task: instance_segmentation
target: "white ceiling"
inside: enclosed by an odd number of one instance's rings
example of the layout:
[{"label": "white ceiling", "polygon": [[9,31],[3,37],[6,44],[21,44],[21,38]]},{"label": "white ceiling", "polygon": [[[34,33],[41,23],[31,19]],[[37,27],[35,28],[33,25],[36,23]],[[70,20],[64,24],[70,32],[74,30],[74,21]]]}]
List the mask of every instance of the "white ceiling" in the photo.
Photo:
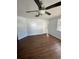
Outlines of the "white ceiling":
[{"label": "white ceiling", "polygon": [[[61,14],[61,6],[47,10],[48,11],[52,14],[51,16],[47,15],[46,14],[38,17],[36,17],[34,16],[38,13],[34,12],[30,13],[26,13],[26,11],[33,10],[38,10],[38,8],[35,2],[33,1],[35,0],[17,0],[17,16],[25,17],[30,18],[34,18],[45,19],[57,16],[60,16]],[[45,7],[49,6],[61,0],[42,0],[44,5],[45,5]]]}]

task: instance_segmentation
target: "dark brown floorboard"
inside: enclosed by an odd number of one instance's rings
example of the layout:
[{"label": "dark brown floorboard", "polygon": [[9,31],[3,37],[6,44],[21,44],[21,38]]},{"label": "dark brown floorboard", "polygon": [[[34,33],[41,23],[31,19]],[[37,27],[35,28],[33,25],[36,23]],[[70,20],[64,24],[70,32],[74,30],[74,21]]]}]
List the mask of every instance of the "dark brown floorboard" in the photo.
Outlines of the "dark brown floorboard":
[{"label": "dark brown floorboard", "polygon": [[23,38],[23,39],[18,41],[17,48],[17,59],[61,59],[61,52],[60,54],[61,49],[60,48],[61,45],[60,42],[61,44],[60,39],[58,39],[50,35],[49,36],[48,38],[45,34],[43,35],[30,36]]}]

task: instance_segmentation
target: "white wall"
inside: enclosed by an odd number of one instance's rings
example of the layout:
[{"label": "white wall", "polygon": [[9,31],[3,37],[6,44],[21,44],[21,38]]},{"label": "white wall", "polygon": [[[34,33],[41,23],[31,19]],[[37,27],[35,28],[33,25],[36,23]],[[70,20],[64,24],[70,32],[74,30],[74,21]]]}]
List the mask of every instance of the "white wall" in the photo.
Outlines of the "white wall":
[{"label": "white wall", "polygon": [[36,19],[31,19],[30,21],[29,19],[28,26],[28,30],[29,34],[28,32],[29,35],[34,35],[46,33],[46,20]]},{"label": "white wall", "polygon": [[61,32],[61,19],[58,19],[57,24],[57,30]]},{"label": "white wall", "polygon": [[17,20],[17,29],[18,39],[24,38],[24,37],[28,35],[27,29],[26,26],[27,28],[26,22],[27,24],[26,19],[27,18],[19,17],[18,15]]},{"label": "white wall", "polygon": [[[17,29],[18,35],[18,39],[21,39],[27,36],[32,35],[37,35],[45,33],[48,33],[60,39],[61,37],[61,32],[57,30],[57,23],[59,18],[60,20],[60,17],[59,16],[54,18],[48,19],[50,20],[38,19],[31,19],[18,16],[17,19]],[[47,27],[48,25],[48,29]]]},{"label": "white wall", "polygon": [[59,16],[56,17],[52,18],[47,21],[49,21],[48,26],[48,33],[60,39],[61,39],[61,32],[57,30],[57,25],[58,19],[62,18]]},{"label": "white wall", "polygon": [[32,35],[36,35],[43,34],[47,32],[47,21],[42,19],[34,19],[26,18],[18,16],[17,21],[17,29],[18,35],[18,39],[21,39],[27,36]]}]

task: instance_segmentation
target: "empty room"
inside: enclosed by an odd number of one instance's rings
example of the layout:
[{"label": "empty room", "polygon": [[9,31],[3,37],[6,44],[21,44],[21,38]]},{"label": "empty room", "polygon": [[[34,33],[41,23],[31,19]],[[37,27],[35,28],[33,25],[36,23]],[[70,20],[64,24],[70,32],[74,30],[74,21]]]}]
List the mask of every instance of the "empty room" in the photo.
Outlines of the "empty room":
[{"label": "empty room", "polygon": [[17,0],[17,59],[61,59],[61,0]]}]

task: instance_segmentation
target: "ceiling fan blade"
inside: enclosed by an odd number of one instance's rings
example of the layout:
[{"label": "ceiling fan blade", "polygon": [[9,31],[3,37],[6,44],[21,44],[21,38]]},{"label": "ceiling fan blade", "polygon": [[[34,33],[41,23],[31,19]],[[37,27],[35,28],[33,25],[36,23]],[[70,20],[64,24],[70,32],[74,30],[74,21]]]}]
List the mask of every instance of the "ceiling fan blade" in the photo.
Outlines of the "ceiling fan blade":
[{"label": "ceiling fan blade", "polygon": [[31,11],[26,11],[26,13],[34,12],[38,12],[40,10],[35,10]]},{"label": "ceiling fan blade", "polygon": [[52,14],[46,11],[45,13],[48,15],[50,15]]},{"label": "ceiling fan blade", "polygon": [[40,11],[42,8],[41,3],[42,5],[41,1],[37,0],[34,0],[37,5]]},{"label": "ceiling fan blade", "polygon": [[46,10],[56,7],[61,5],[61,1],[59,2],[58,2],[52,5],[45,8]]}]

